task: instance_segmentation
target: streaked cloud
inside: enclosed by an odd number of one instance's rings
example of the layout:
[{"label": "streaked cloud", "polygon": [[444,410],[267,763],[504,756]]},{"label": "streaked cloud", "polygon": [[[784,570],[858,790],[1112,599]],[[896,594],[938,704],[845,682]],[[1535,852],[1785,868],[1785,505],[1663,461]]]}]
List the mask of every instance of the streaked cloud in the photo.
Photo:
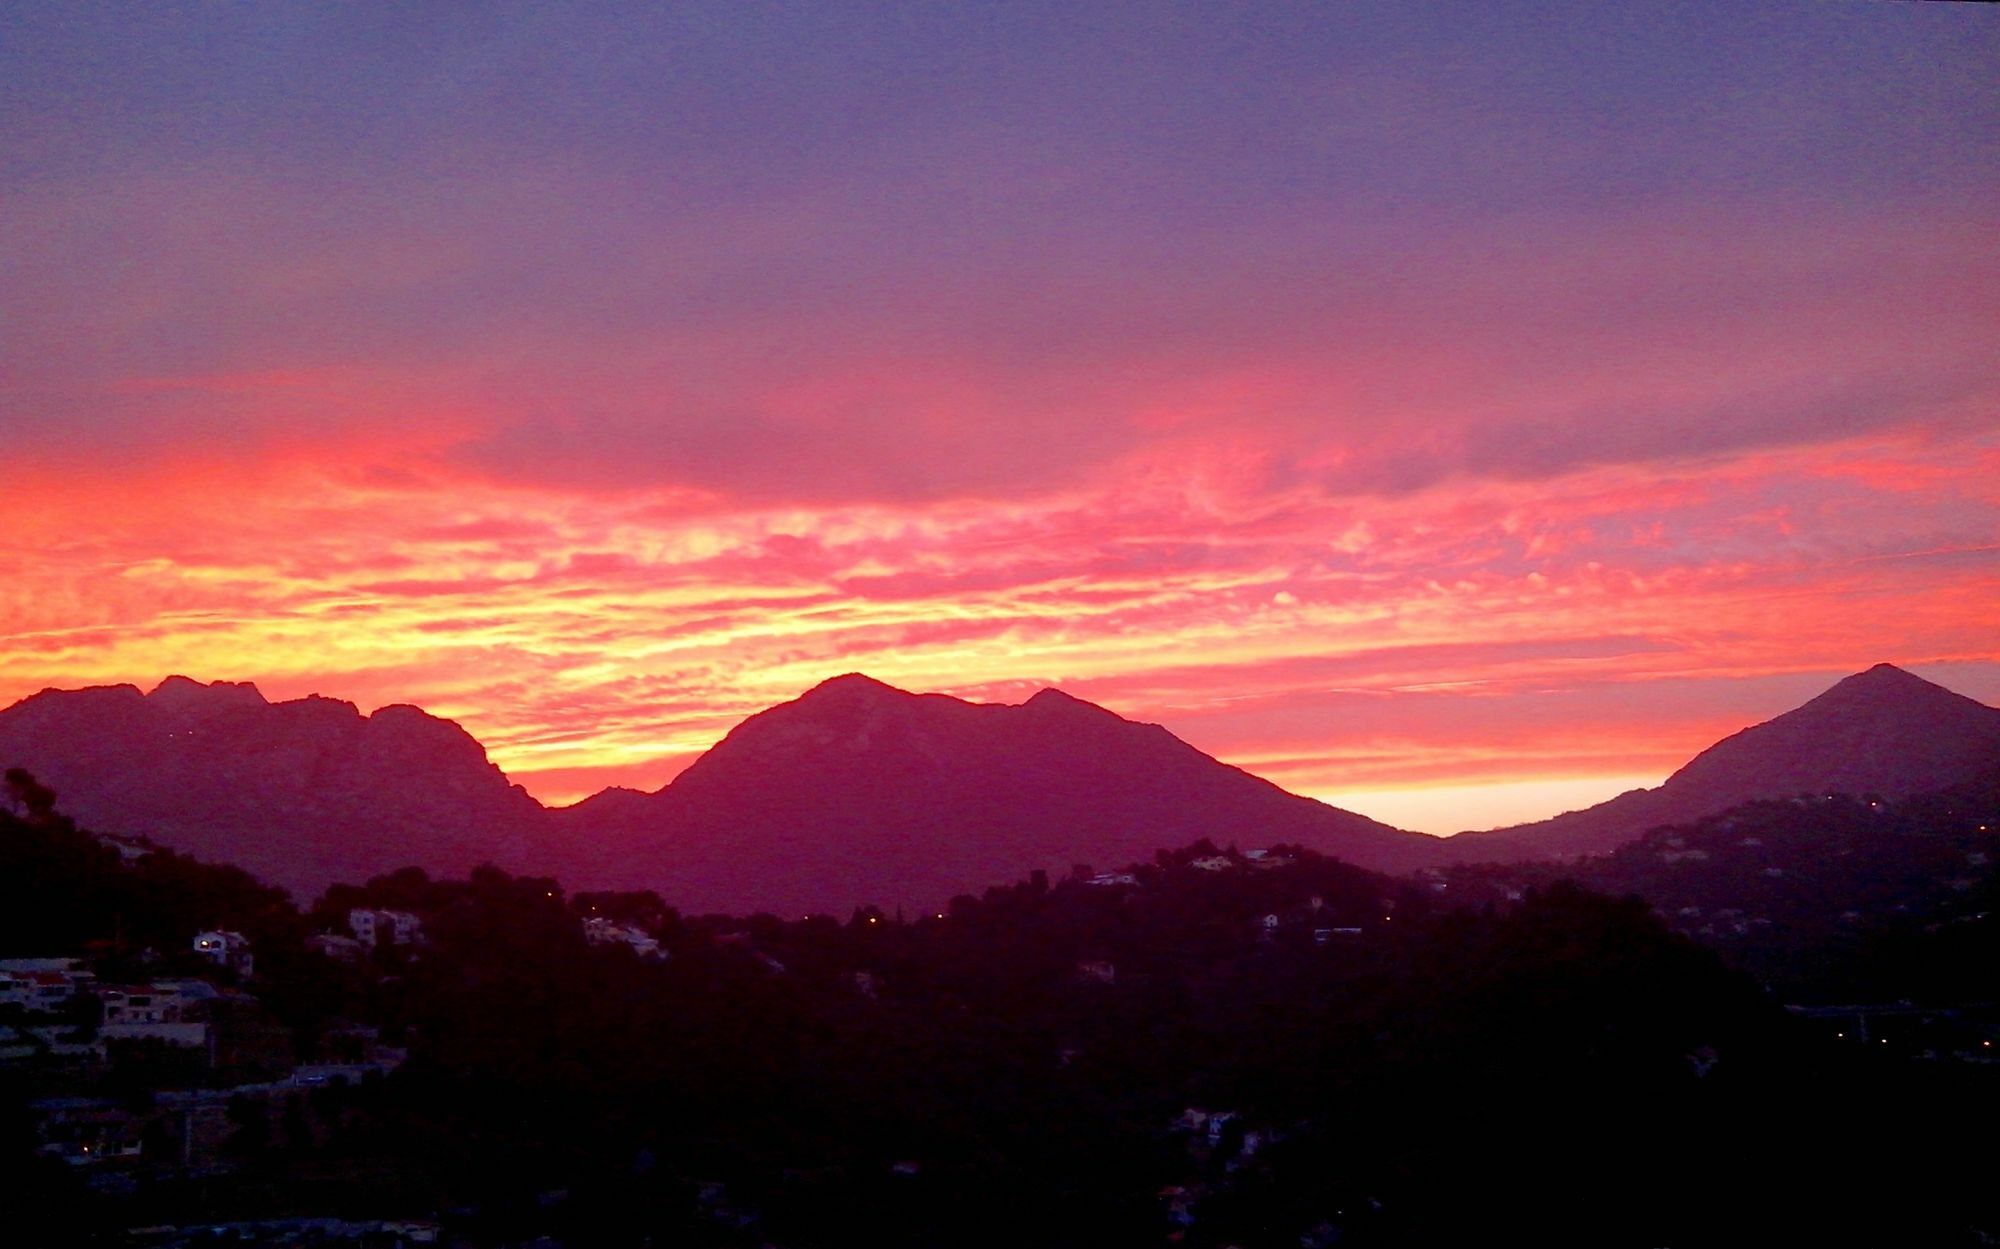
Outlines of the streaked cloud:
[{"label": "streaked cloud", "polygon": [[625,18],[500,5],[478,14],[196,10],[11,13],[0,47],[0,585],[0,701],[47,686],[192,674],[376,704],[411,701],[462,721],[544,798],[663,782],[738,719],[839,672],[1005,700],[1054,682],[1306,793],[1456,793],[1478,808],[1663,774],[1697,748],[1883,658],[2000,697],[2000,481],[1995,33],[1964,10],[1771,5],[1716,20],[1704,10],[1396,6],[1379,10],[775,12],[699,5]]}]

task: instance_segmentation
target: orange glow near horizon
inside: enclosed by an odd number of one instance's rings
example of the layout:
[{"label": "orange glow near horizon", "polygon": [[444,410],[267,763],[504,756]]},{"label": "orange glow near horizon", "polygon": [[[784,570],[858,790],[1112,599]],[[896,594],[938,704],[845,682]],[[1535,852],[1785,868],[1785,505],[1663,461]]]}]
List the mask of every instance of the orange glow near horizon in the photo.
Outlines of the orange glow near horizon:
[{"label": "orange glow near horizon", "polygon": [[[373,707],[407,701],[462,723],[517,782],[556,805],[608,786],[657,789],[742,718],[848,670],[901,687],[1011,703],[1053,683],[1288,787],[1434,832],[1535,818],[1662,777],[1707,743],[1812,695],[1817,682],[1880,660],[1955,665],[1986,698],[2000,649],[1982,613],[2000,598],[1993,546],[1936,541],[1937,518],[1913,516],[1902,482],[1921,480],[1926,498],[1991,503],[2000,455],[1990,444],[1905,441],[1750,456],[1697,471],[1596,468],[1534,486],[1490,480],[1359,502],[1302,490],[1244,493],[1226,457],[1207,457],[1167,475],[1155,455],[1098,487],[1002,503],[749,507],[686,495],[538,490],[453,478],[415,446],[393,476],[369,467],[398,453],[364,445],[341,457],[272,455],[231,468],[193,463],[129,477],[22,483],[0,500],[0,562],[15,590],[0,607],[0,703],[52,686],[158,681],[168,674],[256,681],[272,699],[322,693]],[[1836,534],[1810,516],[1840,513],[1891,528]]]},{"label": "orange glow near horizon", "polygon": [[885,6],[619,6],[553,18],[539,6],[371,6],[367,21],[319,6],[149,6],[143,22],[88,6],[11,5],[0,54],[0,705],[51,686],[247,678],[275,699],[320,693],[372,708],[405,701],[460,722],[533,794],[560,803],[613,783],[655,790],[745,717],[850,670],[908,689],[1011,702],[1053,684],[1300,792],[1346,798],[1433,828],[1515,819],[1647,776],[1880,660],[2000,702],[2000,256],[1993,135],[2000,27],[1967,6],[1817,6],[1725,23],[1697,7],[1304,5],[1209,17],[1166,6],[993,6],[976,21]]}]

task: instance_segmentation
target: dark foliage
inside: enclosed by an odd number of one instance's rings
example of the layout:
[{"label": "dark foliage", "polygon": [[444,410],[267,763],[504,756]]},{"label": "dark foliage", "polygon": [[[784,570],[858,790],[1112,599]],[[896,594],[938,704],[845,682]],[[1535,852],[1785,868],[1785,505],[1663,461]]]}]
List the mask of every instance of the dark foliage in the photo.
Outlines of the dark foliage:
[{"label": "dark foliage", "polygon": [[[1426,882],[1399,882],[1284,846],[1257,860],[1202,844],[1130,868],[1131,885],[1032,877],[919,917],[683,917],[650,893],[566,897],[557,882],[482,868],[457,881],[408,870],[329,892],[314,916],[332,927],[355,905],[420,913],[427,941],[355,965],[279,958],[250,986],[302,1034],[348,1018],[410,1046],[409,1060],[389,1079],[228,1106],[234,1171],[195,1183],[162,1176],[128,1201],[124,1225],[287,1209],[443,1212],[452,1233],[473,1244],[641,1245],[1138,1246],[1452,1245],[1492,1240],[1555,1245],[1968,1244],[2000,1217],[1984,1179],[1993,1151],[1953,1140],[1948,1125],[1991,1120],[1996,1069],[1860,1054],[1786,1014],[1755,982],[1663,922],[1645,902],[1550,879],[1499,906],[1446,906]],[[190,914],[297,941],[306,923],[227,871],[152,857],[127,864],[66,825],[0,818],[0,855],[60,887],[68,904],[37,913],[79,943],[116,931],[162,939]],[[664,960],[584,938],[590,916],[636,925],[666,943]],[[140,878],[164,869],[202,896],[176,910],[146,910]],[[86,1233],[106,1205],[55,1183],[44,1199]]]}]

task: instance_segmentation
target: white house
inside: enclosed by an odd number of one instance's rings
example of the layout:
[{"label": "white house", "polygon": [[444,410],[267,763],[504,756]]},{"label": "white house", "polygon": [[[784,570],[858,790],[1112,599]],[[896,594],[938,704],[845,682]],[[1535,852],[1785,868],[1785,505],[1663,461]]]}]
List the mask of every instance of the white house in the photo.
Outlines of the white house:
[{"label": "white house", "polygon": [[397,945],[414,944],[422,941],[421,922],[417,916],[408,912],[367,908],[355,908],[350,910],[348,918],[350,928],[356,940],[369,947],[382,943]]},{"label": "white house", "polygon": [[620,924],[607,918],[597,917],[587,917],[583,923],[585,938],[591,944],[626,944],[643,957],[662,957],[660,943],[637,926]]},{"label": "white house", "polygon": [[193,940],[193,950],[220,966],[225,966],[243,975],[250,975],[254,966],[249,940],[240,933],[224,930],[212,930],[198,934]]}]

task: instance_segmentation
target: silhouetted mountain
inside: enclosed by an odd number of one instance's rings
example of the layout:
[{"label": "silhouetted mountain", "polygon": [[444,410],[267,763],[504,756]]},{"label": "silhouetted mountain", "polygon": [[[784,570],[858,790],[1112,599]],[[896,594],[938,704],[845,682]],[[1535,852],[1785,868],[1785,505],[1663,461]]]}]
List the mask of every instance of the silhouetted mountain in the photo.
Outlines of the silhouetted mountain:
[{"label": "silhouetted mountain", "polygon": [[798,699],[748,718],[664,789],[653,795],[605,794],[556,814],[577,857],[563,877],[594,887],[655,887],[683,910],[842,911],[864,902],[936,907],[954,894],[1037,869],[1067,871],[1073,863],[1120,864],[1204,837],[1251,847],[1291,841],[1376,869],[1431,862],[1437,841],[1302,798],[1203,754],[1156,725],[1136,723],[1049,688],[1019,706],[975,704],[942,695],[906,693],[859,674],[830,679]]},{"label": "silhouetted mountain", "polygon": [[358,880],[409,863],[437,871],[463,871],[485,860],[525,868],[542,861],[546,812],[488,761],[481,745],[457,725],[408,706],[390,706],[364,717],[352,703],[318,697],[269,704],[253,684],[206,684],[175,675],[147,695],[130,685],[44,691],[0,712],[0,765],[24,767],[59,793],[62,810],[99,832],[145,834],[160,844],[210,860],[231,863],[307,896],[338,880]]},{"label": "silhouetted mountain", "polygon": [[1461,834],[1445,843],[1453,861],[1472,862],[1565,857],[1606,853],[1657,826],[1692,822],[1750,801],[1838,793],[1899,799],[1976,781],[2000,767],[2000,712],[1885,663],[1850,677],[1798,708],[1733,735],[1706,749],[1655,789],[1631,791],[1602,804],[1535,823],[1492,831]]},{"label": "silhouetted mountain", "polygon": [[453,873],[487,860],[513,870],[556,874],[573,887],[657,889],[683,910],[843,911],[860,903],[935,907],[954,894],[1041,868],[1063,874],[1074,863],[1117,865],[1202,838],[1249,847],[1294,842],[1372,869],[1394,871],[1447,862],[1500,862],[1606,852],[1661,824],[1689,823],[1746,801],[1832,791],[1901,798],[1964,783],[2000,765],[2000,712],[1882,664],[1785,715],[1716,743],[1660,786],[1544,822],[1443,840],[1404,832],[1293,794],[1203,754],[1156,725],[1138,724],[1052,689],[1014,707],[907,693],[860,675],[843,676],[746,720],[659,793],[612,789],[552,813],[508,781],[459,726],[402,705],[364,716],[350,703],[314,697],[271,705],[252,685],[168,679],[148,695],[129,685],[40,693],[0,713],[0,766],[23,766],[60,793],[63,809],[100,831],[138,833],[204,858],[236,864],[303,894],[411,864]]},{"label": "silhouetted mountain", "polygon": [[1641,895],[1670,926],[1718,950],[1731,962],[1786,993],[1786,1000],[1975,1002],[1989,999],[1994,959],[2000,945],[2000,772],[1986,779],[1896,801],[1839,794],[1754,801],[1693,822],[1659,826],[1608,854],[1583,861],[1468,865],[1422,873],[1442,902],[1481,908],[1567,878],[1609,896]]}]

